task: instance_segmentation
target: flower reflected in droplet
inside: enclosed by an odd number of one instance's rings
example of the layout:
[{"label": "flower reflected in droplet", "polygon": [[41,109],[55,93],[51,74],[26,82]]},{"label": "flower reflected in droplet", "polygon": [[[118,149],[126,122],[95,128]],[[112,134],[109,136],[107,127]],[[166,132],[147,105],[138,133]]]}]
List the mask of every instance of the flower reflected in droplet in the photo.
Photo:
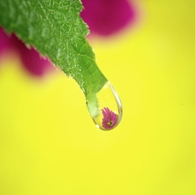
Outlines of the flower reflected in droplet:
[{"label": "flower reflected in droplet", "polygon": [[117,115],[112,111],[108,109],[110,108],[104,107],[102,110],[103,119],[102,120],[102,127],[105,129],[111,129],[116,126],[117,122]]}]

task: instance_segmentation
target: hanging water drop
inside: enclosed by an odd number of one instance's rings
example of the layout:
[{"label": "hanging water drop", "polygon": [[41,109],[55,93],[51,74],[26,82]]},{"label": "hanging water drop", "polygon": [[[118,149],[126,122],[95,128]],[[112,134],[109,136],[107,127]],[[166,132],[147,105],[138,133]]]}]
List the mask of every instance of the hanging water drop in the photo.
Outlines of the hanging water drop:
[{"label": "hanging water drop", "polygon": [[101,129],[102,130],[106,130],[104,131],[110,130],[114,128],[120,123],[122,116],[122,105],[120,99],[114,89],[110,83],[111,82],[107,82],[103,87],[96,95],[93,99],[92,101],[89,101],[87,106],[90,114],[93,120],[97,127]]}]

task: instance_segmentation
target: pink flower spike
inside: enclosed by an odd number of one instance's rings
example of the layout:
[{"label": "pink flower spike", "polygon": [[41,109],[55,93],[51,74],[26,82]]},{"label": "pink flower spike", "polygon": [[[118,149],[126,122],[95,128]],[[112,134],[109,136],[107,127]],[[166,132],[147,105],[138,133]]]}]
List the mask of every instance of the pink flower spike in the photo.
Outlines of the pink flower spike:
[{"label": "pink flower spike", "polygon": [[111,129],[116,126],[117,122],[117,115],[106,107],[105,106],[102,110],[103,119],[102,120],[102,127],[105,129]]}]

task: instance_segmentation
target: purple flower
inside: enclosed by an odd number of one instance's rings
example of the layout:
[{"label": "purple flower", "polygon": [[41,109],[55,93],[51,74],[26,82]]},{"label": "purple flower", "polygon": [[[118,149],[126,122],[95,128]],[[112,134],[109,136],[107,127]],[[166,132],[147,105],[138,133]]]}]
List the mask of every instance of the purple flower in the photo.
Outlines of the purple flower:
[{"label": "purple flower", "polygon": [[119,31],[128,25],[130,25],[134,23],[135,17],[135,9],[133,5],[131,4],[129,0],[95,0],[89,1],[91,0],[81,0],[84,8],[81,13],[80,15],[85,22],[86,22],[89,27],[91,33],[98,34],[102,36],[108,36],[113,34]]},{"label": "purple flower", "polygon": [[26,70],[30,73],[35,76],[41,76],[45,73],[51,70],[52,70],[53,66],[47,59],[43,59],[37,51],[33,48],[27,48],[24,43],[19,40],[14,34],[8,35],[0,28],[0,56],[7,52],[9,52],[13,51],[17,52],[22,62],[22,64],[25,70]]},{"label": "purple flower", "polygon": [[[98,34],[104,36],[108,36],[113,34],[119,31],[128,25],[134,24],[135,16],[135,7],[131,4],[129,0],[92,0],[94,1],[86,0],[82,0],[84,8],[80,15],[87,24],[88,24],[91,34]],[[53,67],[49,61],[49,60],[41,58],[38,52],[33,48],[28,48],[13,34],[7,36],[0,26],[0,56],[6,52],[12,51],[17,52],[21,59],[23,67],[34,76],[42,76],[47,72],[53,69]]]},{"label": "purple flower", "polygon": [[102,120],[102,127],[105,129],[112,129],[117,123],[117,115],[106,107],[105,106],[102,110],[103,119]]}]

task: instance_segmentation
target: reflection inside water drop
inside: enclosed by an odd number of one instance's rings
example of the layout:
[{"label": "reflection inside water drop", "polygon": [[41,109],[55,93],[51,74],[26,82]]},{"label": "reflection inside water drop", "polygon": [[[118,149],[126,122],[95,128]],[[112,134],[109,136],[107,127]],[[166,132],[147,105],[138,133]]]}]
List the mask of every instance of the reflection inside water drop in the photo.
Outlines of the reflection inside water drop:
[{"label": "reflection inside water drop", "polygon": [[96,107],[96,109],[89,109],[91,116],[97,127],[103,130],[110,130],[116,127],[119,123],[121,119],[122,115],[122,107],[121,102],[118,96],[109,81],[104,86],[96,95],[96,103],[93,105],[88,105],[88,108],[92,107],[90,108]]}]

